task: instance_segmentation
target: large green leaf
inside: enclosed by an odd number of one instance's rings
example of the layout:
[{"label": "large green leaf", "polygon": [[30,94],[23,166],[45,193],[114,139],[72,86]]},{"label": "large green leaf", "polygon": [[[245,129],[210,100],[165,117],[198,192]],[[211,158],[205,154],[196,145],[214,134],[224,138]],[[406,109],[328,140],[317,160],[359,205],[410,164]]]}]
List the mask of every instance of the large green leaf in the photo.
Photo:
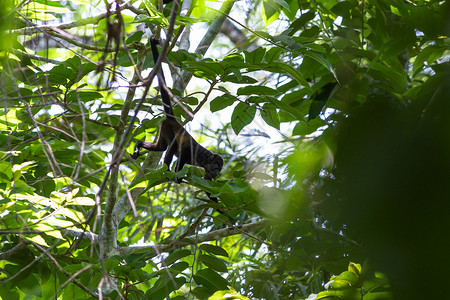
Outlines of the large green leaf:
[{"label": "large green leaf", "polygon": [[170,265],[182,258],[186,257],[192,254],[190,250],[181,250],[177,251],[168,256],[164,261],[165,265]]},{"label": "large green leaf", "polygon": [[265,49],[261,47],[260,47],[250,52],[244,52],[245,56],[245,60],[248,64],[252,64],[253,65],[262,62],[263,58],[265,54]]},{"label": "large green leaf", "polygon": [[201,244],[199,248],[200,249],[209,252],[213,254],[227,257],[229,256],[227,252],[224,248],[215,245],[209,244]]},{"label": "large green leaf", "polygon": [[231,120],[231,124],[234,131],[237,134],[247,125],[251,123],[253,121],[256,111],[255,107],[250,106],[246,103],[240,102],[235,108],[232,114]]},{"label": "large green leaf", "polygon": [[220,272],[227,272],[228,270],[224,262],[218,258],[214,256],[203,254],[202,254],[198,256],[199,261],[200,261],[205,265],[213,270]]},{"label": "large green leaf", "polygon": [[211,269],[207,268],[208,269],[203,269],[197,272],[193,277],[196,283],[204,286],[213,291],[226,289],[228,285],[228,281],[221,276],[216,272]]},{"label": "large green leaf", "polygon": [[214,80],[224,74],[225,71],[222,65],[218,62],[213,61],[209,59],[204,59],[206,60],[198,61],[187,61],[185,62],[186,68],[187,69],[192,71],[194,75],[198,77],[207,79]]},{"label": "large green leaf", "polygon": [[221,96],[219,96],[212,100],[210,104],[210,108],[211,112],[215,112],[223,109],[230,106],[235,102],[238,101],[238,98],[232,95],[228,94],[224,94]]},{"label": "large green leaf", "polygon": [[261,112],[261,116],[267,124],[277,129],[281,128],[280,127],[280,119],[279,115],[277,111],[277,107],[272,103],[266,103],[265,105],[264,103],[262,110],[259,112]]},{"label": "large green leaf", "polygon": [[246,86],[238,89],[237,94],[240,95],[278,95],[279,93],[278,91],[269,87],[263,86]]},{"label": "large green leaf", "polygon": [[147,291],[146,296],[147,299],[155,299],[155,300],[168,298],[167,297],[171,292],[179,289],[187,282],[185,277],[177,277],[175,278],[167,276],[163,283],[161,283],[158,285],[153,287]]}]

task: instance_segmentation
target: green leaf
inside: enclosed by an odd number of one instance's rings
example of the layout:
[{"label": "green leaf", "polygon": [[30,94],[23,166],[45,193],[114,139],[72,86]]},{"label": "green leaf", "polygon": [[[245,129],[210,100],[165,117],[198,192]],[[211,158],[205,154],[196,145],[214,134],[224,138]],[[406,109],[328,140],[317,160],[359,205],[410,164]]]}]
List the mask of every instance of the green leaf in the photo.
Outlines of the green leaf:
[{"label": "green leaf", "polygon": [[307,123],[303,122],[298,122],[294,128],[292,134],[293,135],[297,135],[304,136],[310,134],[314,132],[320,127],[326,125],[325,121],[319,118],[315,118],[315,119],[308,121]]},{"label": "green leaf", "polygon": [[319,116],[326,103],[326,99],[325,101],[316,100],[313,100],[310,106],[309,112],[308,115],[308,121],[312,120]]},{"label": "green leaf", "polygon": [[425,61],[429,64],[431,64],[437,60],[437,59],[441,58],[446,49],[445,48],[434,45],[430,45],[419,52],[414,61],[413,68],[415,71],[423,66]]},{"label": "green leaf", "polygon": [[[308,117],[308,121],[316,118],[321,112],[327,102],[334,94],[338,88],[338,85],[334,82],[329,82],[319,88],[315,94],[311,97],[313,100],[310,106]],[[317,85],[322,84],[324,83],[320,83]]]},{"label": "green leaf", "polygon": [[309,12],[304,13],[297,19],[294,22],[293,21],[289,27],[290,31],[289,30],[289,35],[293,36],[296,32],[304,27],[306,23],[314,19],[315,15],[316,15],[315,11],[311,10],[307,11]]},{"label": "green leaf", "polygon": [[244,51],[245,59],[246,62],[253,65],[257,64],[261,62],[262,62],[263,58],[265,54],[265,49],[262,47],[260,47],[251,52]]},{"label": "green leaf", "polygon": [[232,66],[230,66],[230,68],[234,74],[238,82],[238,83],[242,81],[242,74],[239,68]]},{"label": "green leaf", "polygon": [[83,102],[92,101],[96,99],[99,99],[103,97],[100,93],[96,92],[86,91],[72,91],[70,92],[69,92],[66,98],[66,101],[70,103],[70,102],[83,101]]},{"label": "green leaf", "polygon": [[273,41],[276,42],[280,42],[291,47],[292,47],[296,44],[294,39],[285,32],[277,36],[273,37]]},{"label": "green leaf", "polygon": [[204,286],[208,288],[213,291],[222,290],[228,289],[227,288],[229,284],[227,280],[226,280],[216,272],[214,270],[207,268],[208,269],[203,269],[199,271],[193,276],[196,283]]},{"label": "green leaf", "polygon": [[222,63],[225,64],[223,65],[232,69],[233,73],[236,73],[236,69],[243,69],[248,67],[248,63],[245,63],[244,56],[243,58],[242,54],[234,53],[229,55],[228,55],[223,58]]},{"label": "green leaf", "polygon": [[60,85],[67,86],[69,81],[75,76],[73,72],[73,71],[68,68],[63,64],[59,64],[51,69],[49,72],[49,83],[57,85]]},{"label": "green leaf", "polygon": [[104,260],[104,265],[106,270],[109,272],[110,272],[117,267],[120,263],[120,261],[116,259],[109,259],[105,261]]},{"label": "green leaf", "polygon": [[207,299],[209,300],[208,297],[211,296],[214,291],[212,291],[209,289],[203,286],[197,286],[192,290],[192,294],[198,299]]},{"label": "green leaf", "polygon": [[189,267],[189,264],[187,262],[181,261],[176,263],[175,263],[169,268],[172,270],[174,270],[178,272],[179,273],[180,273]]},{"label": "green leaf", "polygon": [[354,272],[346,271],[335,277],[331,285],[332,287],[337,289],[346,287],[351,286],[356,286],[358,282],[359,278]]},{"label": "green leaf", "polygon": [[206,288],[210,291],[214,291],[212,292],[219,290],[219,288],[213,283],[209,280],[209,278],[197,275],[193,275],[193,278],[196,284],[199,285],[200,285]]},{"label": "green leaf", "polygon": [[298,82],[298,83],[306,88],[309,88],[309,83],[304,79],[302,74],[291,66],[284,63],[278,62],[272,62],[269,69],[279,73],[286,73],[289,75]]},{"label": "green leaf", "polygon": [[45,222],[50,225],[52,226],[64,228],[71,228],[73,225],[73,223],[69,221],[56,218],[57,217],[54,216],[47,218]]},{"label": "green leaf", "polygon": [[320,63],[322,65],[338,80],[337,76],[333,67],[330,62],[328,62],[325,58],[318,54],[314,52],[303,49],[301,51],[303,54],[308,56]]},{"label": "green leaf", "polygon": [[[143,1],[147,10],[148,14],[150,17],[145,16],[145,18],[145,22],[149,22],[158,25],[162,27],[167,28],[169,24],[169,21],[164,16],[155,6],[152,2],[151,0],[145,0]],[[139,23],[143,23],[144,21],[140,17],[139,22]]]},{"label": "green leaf", "polygon": [[[54,1],[39,0],[35,0],[36,3],[44,4],[44,5],[55,8],[66,8],[61,3]],[[67,9],[62,12],[70,12]]]},{"label": "green leaf", "polygon": [[191,70],[196,77],[214,80],[218,77],[222,75],[224,75],[225,71],[221,64],[210,59],[205,59],[201,61],[189,61],[185,62],[186,68],[186,69]]},{"label": "green leaf", "polygon": [[184,165],[181,171],[175,172],[176,177],[181,178],[186,176],[190,176],[190,177],[194,176],[203,177],[205,174],[205,172],[203,168],[195,166],[189,165]]},{"label": "green leaf", "polygon": [[8,182],[12,179],[13,175],[12,166],[9,162],[4,161],[0,161],[0,182]]},{"label": "green leaf", "polygon": [[199,58],[198,56],[185,50],[177,50],[179,51],[174,51],[169,53],[168,56],[168,58],[170,61],[179,65],[183,65],[185,62],[190,61],[194,61]]},{"label": "green leaf", "polygon": [[186,282],[186,278],[184,277],[178,277],[176,278],[167,278],[169,279],[164,282],[164,284],[158,285],[155,289],[155,286],[150,289],[145,295],[145,299],[151,299],[156,300],[163,299],[168,297],[170,293],[181,288]]},{"label": "green leaf", "polygon": [[238,293],[233,289],[230,286],[229,289],[215,292],[212,296],[207,299],[210,300],[228,300],[226,299],[233,300],[250,300],[250,299]]},{"label": "green leaf", "polygon": [[269,87],[263,86],[246,86],[238,89],[237,94],[240,95],[253,95],[251,94],[260,95],[277,95],[281,93],[278,91]]},{"label": "green leaf", "polygon": [[246,104],[247,103],[240,102],[235,108],[232,114],[231,120],[231,124],[235,134],[239,134],[239,133],[244,127],[252,122],[254,118],[256,112],[255,108]]},{"label": "green leaf", "polygon": [[252,96],[248,97],[246,102],[251,104],[254,103],[258,104],[267,103],[276,103],[279,101],[274,97],[270,97],[266,95],[261,95],[263,96]]},{"label": "green leaf", "polygon": [[365,280],[363,284],[363,288],[367,293],[371,293],[375,290],[382,287],[387,287],[388,283],[387,279],[385,278],[374,278],[370,280]]},{"label": "green leaf", "polygon": [[165,164],[162,168],[148,172],[147,174],[132,182],[132,183],[129,188],[130,190],[137,187],[144,187],[148,189],[157,185],[169,181],[168,177],[171,176],[173,177],[173,173],[169,172],[165,172],[169,169],[168,168]]},{"label": "green leaf", "polygon": [[280,2],[284,4],[285,2],[281,0],[263,0],[262,4],[263,14],[264,24],[268,25],[277,19],[280,13],[281,9],[281,7]]},{"label": "green leaf", "polygon": [[213,254],[222,256],[226,257],[230,257],[229,256],[226,250],[221,247],[215,245],[207,244],[203,244],[198,248],[201,250],[209,252]]},{"label": "green leaf", "polygon": [[77,198],[70,199],[67,204],[70,205],[76,205],[87,206],[91,206],[95,205],[95,201],[93,199],[86,197],[75,197]]},{"label": "green leaf", "polygon": [[273,182],[273,177],[266,173],[256,172],[252,172],[251,175],[251,177],[263,180],[272,180]]},{"label": "green leaf", "polygon": [[37,235],[36,236],[30,237],[24,237],[24,238],[33,242],[42,246],[49,247],[49,245],[47,243],[41,236]]},{"label": "green leaf", "polygon": [[348,267],[348,271],[352,272],[357,276],[359,277],[361,275],[362,269],[361,265],[356,263],[350,262],[349,266]]},{"label": "green leaf", "polygon": [[238,78],[236,74],[232,75],[228,75],[222,78],[222,81],[225,82],[230,82],[240,84],[253,84],[257,82],[257,80],[251,77],[247,76],[240,76],[240,78]]},{"label": "green leaf", "polygon": [[28,273],[28,276],[21,280],[17,283],[17,287],[29,297],[40,297],[42,296],[42,292],[39,280],[35,277],[40,276],[38,274],[34,274],[31,272],[25,272]]},{"label": "green leaf", "polygon": [[272,48],[268,50],[266,54],[264,60],[269,64],[273,62],[278,60],[280,57],[281,52],[282,54],[283,49],[278,47],[272,47]]},{"label": "green leaf", "polygon": [[260,112],[263,119],[267,124],[277,129],[280,129],[280,118],[275,105],[271,103],[267,103],[265,104],[264,104],[262,109]]},{"label": "green leaf", "polygon": [[296,1],[290,0],[286,0],[285,2],[288,7],[282,4],[282,12],[288,17],[291,22],[296,18],[297,14],[297,13],[301,8],[303,11],[303,6],[299,6],[299,3]]},{"label": "green leaf", "polygon": [[77,56],[68,59],[62,63],[52,68],[49,72],[48,78],[51,83],[60,84],[69,87],[80,80],[86,75],[92,71],[95,70],[96,66],[90,63],[81,63],[81,59]]},{"label": "green leaf", "polygon": [[390,66],[387,66],[381,63],[376,62],[372,62],[370,68],[369,73],[374,79],[389,83],[395,91],[403,92],[407,86],[408,82],[407,74],[403,71],[405,70],[395,69]]},{"label": "green leaf", "polygon": [[219,96],[212,100],[210,104],[210,108],[211,112],[215,112],[221,110],[234,104],[235,101],[238,101],[238,98],[233,96],[229,94],[224,94],[221,96]]},{"label": "green leaf", "polygon": [[182,258],[186,257],[192,254],[190,250],[186,250],[186,249],[184,250],[180,250],[173,253],[168,256],[164,261],[165,265],[167,265],[167,266],[172,264],[178,260]]},{"label": "green leaf", "polygon": [[201,204],[189,209],[183,212],[187,215],[189,215],[196,212],[202,211],[203,209],[210,208],[215,208],[215,209],[219,208],[223,208],[223,206],[222,204],[211,201],[206,204]]},{"label": "green leaf", "polygon": [[222,189],[224,191],[228,191],[234,193],[242,193],[248,190],[248,185],[243,181],[239,179],[235,179],[235,181],[230,181],[225,184]]},{"label": "green leaf", "polygon": [[205,265],[210,268],[219,272],[227,272],[228,270],[224,262],[218,258],[214,256],[203,254],[202,254],[198,256],[199,261],[200,261]]},{"label": "green leaf", "polygon": [[304,115],[301,111],[294,107],[282,101],[278,101],[278,102],[274,104],[279,108],[292,116],[298,120],[302,122],[307,123],[307,122]]},{"label": "green leaf", "polygon": [[339,16],[348,17],[350,17],[352,9],[353,9],[354,5],[354,4],[349,1],[342,1],[333,6],[331,9],[332,12]]},{"label": "green leaf", "polygon": [[143,31],[136,31],[130,35],[126,40],[126,44],[130,44],[134,42],[140,42],[144,33]]}]

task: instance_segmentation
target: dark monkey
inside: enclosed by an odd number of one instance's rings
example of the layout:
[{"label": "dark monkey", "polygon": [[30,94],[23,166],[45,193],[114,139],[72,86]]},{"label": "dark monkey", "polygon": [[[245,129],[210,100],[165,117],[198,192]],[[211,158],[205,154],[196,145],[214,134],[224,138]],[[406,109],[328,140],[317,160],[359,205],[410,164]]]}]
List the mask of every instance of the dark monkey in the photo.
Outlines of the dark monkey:
[{"label": "dark monkey", "polygon": [[[185,164],[195,165],[205,169],[205,179],[209,180],[217,177],[223,166],[224,162],[220,155],[214,154],[200,145],[195,140],[176,119],[174,115],[169,94],[168,93],[164,75],[161,68],[157,75],[158,76],[159,88],[166,118],[161,122],[158,135],[155,143],[141,141],[137,141],[132,158],[137,159],[140,154],[140,149],[144,148],[151,151],[166,151],[164,162],[169,168],[174,155],[178,157],[175,169],[176,172],[182,169]],[[152,37],[150,41],[154,62],[158,61],[159,53],[157,47],[158,41]],[[177,183],[181,183],[181,179],[177,179]]]}]

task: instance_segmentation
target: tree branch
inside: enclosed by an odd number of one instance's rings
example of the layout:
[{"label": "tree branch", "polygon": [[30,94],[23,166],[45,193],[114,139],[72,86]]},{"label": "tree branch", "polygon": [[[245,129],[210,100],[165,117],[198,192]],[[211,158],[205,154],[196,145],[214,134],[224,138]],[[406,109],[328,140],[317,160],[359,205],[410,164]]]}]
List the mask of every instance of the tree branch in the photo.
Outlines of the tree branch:
[{"label": "tree branch", "polygon": [[260,221],[240,226],[232,227],[221,229],[203,234],[199,234],[188,236],[184,239],[167,245],[154,245],[123,247],[119,249],[120,255],[125,255],[133,253],[140,250],[153,250],[157,253],[168,252],[178,248],[192,244],[192,240],[196,243],[202,243],[208,241],[212,241],[217,240],[221,238],[239,234],[246,234],[246,232],[250,232],[269,226],[269,221],[267,220]]},{"label": "tree branch", "polygon": [[250,41],[248,39],[243,32],[228,19],[226,19],[223,24],[223,25],[220,30],[220,32],[227,36],[235,45],[235,46],[241,50],[246,49],[250,52],[256,49],[258,46],[254,40]]},{"label": "tree branch", "polygon": [[98,243],[98,235],[94,233],[87,231],[80,231],[71,229],[63,228],[58,228],[61,232],[64,235],[68,235],[74,237],[91,241],[93,243]]},{"label": "tree branch", "polygon": [[19,243],[9,250],[6,251],[2,253],[0,253],[0,260],[6,260],[13,255],[17,253],[21,250],[26,247],[26,244],[23,239],[20,238]]}]

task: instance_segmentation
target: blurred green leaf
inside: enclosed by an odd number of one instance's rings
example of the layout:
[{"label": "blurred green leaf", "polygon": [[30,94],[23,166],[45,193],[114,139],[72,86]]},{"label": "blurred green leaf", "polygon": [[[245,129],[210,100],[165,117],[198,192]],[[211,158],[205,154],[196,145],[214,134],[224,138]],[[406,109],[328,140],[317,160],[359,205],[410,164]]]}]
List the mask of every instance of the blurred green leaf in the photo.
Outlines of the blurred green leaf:
[{"label": "blurred green leaf", "polygon": [[191,251],[187,250],[179,250],[169,255],[164,261],[164,262],[166,265],[170,265],[182,258],[186,257],[192,254]]},{"label": "blurred green leaf", "polygon": [[219,272],[227,272],[228,269],[227,268],[224,262],[218,258],[217,258],[214,256],[203,254],[202,254],[198,256],[199,262],[200,260],[203,264],[212,269]]},{"label": "blurred green leaf", "polygon": [[246,86],[238,89],[237,94],[240,95],[250,95],[254,94],[259,95],[276,95],[280,93],[276,90],[269,87],[263,86]]},{"label": "blurred green leaf", "polygon": [[203,250],[209,252],[213,254],[222,256],[229,257],[229,256],[227,252],[224,248],[214,245],[208,244],[201,244],[199,248],[201,250]]},{"label": "blurred green leaf", "polygon": [[228,285],[228,281],[226,280],[216,272],[208,268],[206,269],[199,270],[194,276],[193,275],[195,282],[204,286],[213,291],[221,290],[226,289]]}]

